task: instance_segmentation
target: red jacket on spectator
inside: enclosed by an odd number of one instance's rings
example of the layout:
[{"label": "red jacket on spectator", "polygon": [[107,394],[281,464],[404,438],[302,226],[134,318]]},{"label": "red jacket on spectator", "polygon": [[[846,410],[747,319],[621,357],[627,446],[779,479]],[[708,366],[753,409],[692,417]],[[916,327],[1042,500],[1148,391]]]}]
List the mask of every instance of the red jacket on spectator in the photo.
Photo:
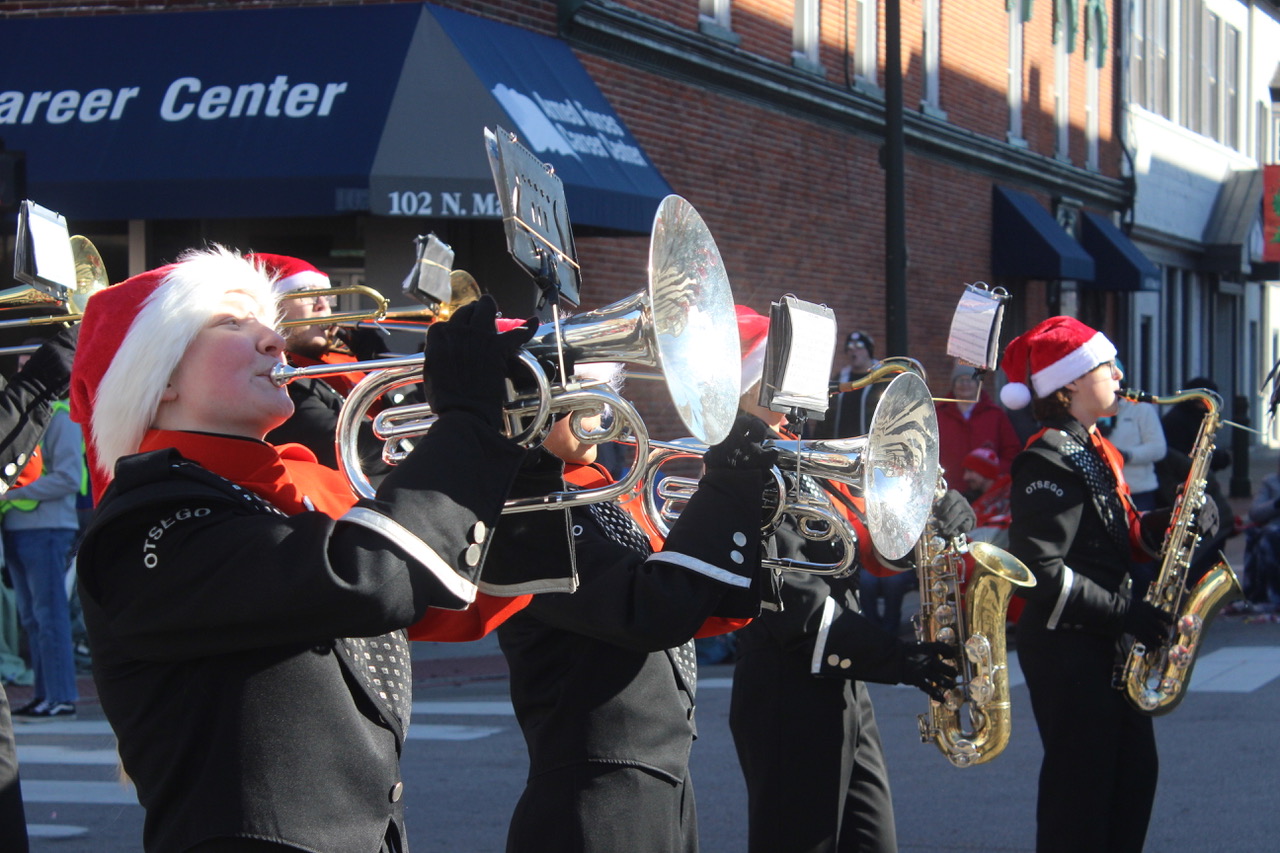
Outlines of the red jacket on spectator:
[{"label": "red jacket on spectator", "polygon": [[1022,448],[1007,413],[989,398],[984,389],[966,419],[955,402],[941,402],[937,406],[940,448],[939,461],[944,470],[948,487],[964,492],[966,488],[963,478],[963,461],[971,450],[984,445],[991,447],[998,454],[1001,474],[1009,472],[1012,461]]}]

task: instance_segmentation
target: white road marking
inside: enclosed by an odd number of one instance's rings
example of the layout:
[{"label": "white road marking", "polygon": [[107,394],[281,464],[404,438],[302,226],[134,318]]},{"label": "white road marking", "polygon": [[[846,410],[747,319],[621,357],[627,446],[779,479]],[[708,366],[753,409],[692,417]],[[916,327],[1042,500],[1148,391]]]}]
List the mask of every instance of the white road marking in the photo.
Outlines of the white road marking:
[{"label": "white road marking", "polygon": [[500,700],[498,701],[442,701],[414,702],[412,708],[413,714],[450,715],[480,715],[514,716],[514,710],[509,700]]},{"label": "white road marking", "polygon": [[101,765],[114,766],[120,762],[116,749],[78,749],[73,747],[58,745],[30,745],[18,745],[17,751],[19,766],[41,764],[76,765]]},{"label": "white road marking", "polygon": [[407,735],[407,740],[438,740],[459,741],[480,739],[503,731],[503,727],[494,727],[455,725],[427,724],[412,724]]},{"label": "white road marking", "polygon": [[24,802],[39,803],[137,805],[137,799],[133,788],[118,782],[97,782],[66,780],[51,781],[23,778],[21,783]]}]

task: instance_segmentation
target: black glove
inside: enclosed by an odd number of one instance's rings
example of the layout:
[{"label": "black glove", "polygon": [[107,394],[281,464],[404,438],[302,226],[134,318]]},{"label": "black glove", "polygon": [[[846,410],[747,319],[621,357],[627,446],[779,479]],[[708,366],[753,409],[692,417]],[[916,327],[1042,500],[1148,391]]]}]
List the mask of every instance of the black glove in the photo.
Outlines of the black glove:
[{"label": "black glove", "polygon": [[968,532],[976,526],[976,517],[970,505],[958,491],[949,488],[934,504],[933,512],[939,534],[945,538],[951,538]]},{"label": "black glove", "polygon": [[[1147,512],[1140,519],[1140,529],[1143,541],[1150,552],[1157,553],[1162,546],[1171,521],[1172,508],[1162,508]],[[1218,532],[1220,525],[1220,515],[1216,500],[1210,495],[1205,495],[1203,505],[1196,515],[1197,532],[1205,540],[1212,539]]]},{"label": "black glove", "polygon": [[958,670],[946,660],[955,658],[957,653],[954,646],[939,642],[925,642],[923,643],[903,643],[903,655],[901,683],[912,685],[920,689],[933,699],[940,702],[944,701],[944,692],[955,687],[955,679],[958,675]]},{"label": "black glove", "polygon": [[497,305],[491,296],[487,295],[458,309],[447,322],[431,325],[425,344],[424,384],[426,400],[437,415],[452,410],[466,411],[479,417],[496,428],[501,428],[509,360],[536,332],[536,322],[531,320],[518,328],[499,335],[495,323]]},{"label": "black glove", "polygon": [[65,398],[69,386],[71,371],[80,327],[78,323],[59,331],[36,350],[16,375],[14,380],[23,380],[41,388],[50,399]]},{"label": "black glove", "polygon": [[757,417],[740,412],[725,439],[708,449],[703,460],[708,471],[718,469],[757,470],[766,471],[776,464],[778,454],[775,449],[764,449],[761,443],[769,433],[767,425]]},{"label": "black glove", "polygon": [[1148,650],[1156,650],[1163,646],[1168,636],[1168,630],[1172,623],[1172,617],[1142,599],[1133,599],[1122,619],[1123,632],[1132,636],[1146,646]]},{"label": "black glove", "polygon": [[1217,502],[1212,495],[1205,495],[1204,504],[1196,514],[1196,523],[1199,533],[1203,540],[1210,540],[1217,534],[1220,528],[1220,515]]}]

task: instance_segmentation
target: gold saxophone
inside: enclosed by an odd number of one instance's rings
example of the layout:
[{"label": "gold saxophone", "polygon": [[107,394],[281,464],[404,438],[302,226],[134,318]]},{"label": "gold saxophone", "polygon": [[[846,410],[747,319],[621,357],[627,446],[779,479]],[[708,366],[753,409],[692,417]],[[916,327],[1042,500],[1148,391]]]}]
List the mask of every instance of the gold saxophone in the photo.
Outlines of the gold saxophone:
[{"label": "gold saxophone", "polygon": [[1121,646],[1122,663],[1116,686],[1125,691],[1129,702],[1139,711],[1154,716],[1170,713],[1184,697],[1202,640],[1209,623],[1225,604],[1242,597],[1241,583],[1224,557],[1189,590],[1187,584],[1191,560],[1200,538],[1195,518],[1207,499],[1206,490],[1216,433],[1221,424],[1221,399],[1215,392],[1196,388],[1162,398],[1131,390],[1121,390],[1121,396],[1133,401],[1163,405],[1198,399],[1207,406],[1191,454],[1191,466],[1179,496],[1176,500],[1160,554],[1160,568],[1144,599],[1173,619],[1163,648],[1150,653],[1143,644],[1126,637]]},{"label": "gold saxophone", "polygon": [[[991,761],[1007,746],[1011,731],[1011,707],[1008,681],[1006,635],[1007,608],[1015,587],[1032,587],[1037,582],[1026,565],[1004,550],[985,542],[966,543],[963,536],[944,539],[932,519],[915,549],[922,608],[914,620],[918,641],[948,643],[964,651],[963,658],[950,661],[960,673],[956,687],[946,692],[944,703],[930,699],[929,712],[918,717],[922,743],[934,742],[954,766],[966,767]],[[966,551],[974,556],[974,567],[961,608],[959,586]],[[967,706],[969,729],[965,725],[963,709]],[[940,477],[938,490],[945,490],[945,482]]]}]

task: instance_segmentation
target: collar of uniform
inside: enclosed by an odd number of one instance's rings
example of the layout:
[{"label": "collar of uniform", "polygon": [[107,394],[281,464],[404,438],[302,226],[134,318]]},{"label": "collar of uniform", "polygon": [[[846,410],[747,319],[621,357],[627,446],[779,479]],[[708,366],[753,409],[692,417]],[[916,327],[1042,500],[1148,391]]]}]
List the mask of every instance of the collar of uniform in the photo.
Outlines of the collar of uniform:
[{"label": "collar of uniform", "polygon": [[290,515],[315,508],[337,519],[356,502],[349,486],[337,471],[320,465],[311,451],[301,445],[288,444],[277,447],[256,439],[218,434],[152,429],[144,437],[140,452],[174,447],[184,457],[221,476],[248,489]]}]

